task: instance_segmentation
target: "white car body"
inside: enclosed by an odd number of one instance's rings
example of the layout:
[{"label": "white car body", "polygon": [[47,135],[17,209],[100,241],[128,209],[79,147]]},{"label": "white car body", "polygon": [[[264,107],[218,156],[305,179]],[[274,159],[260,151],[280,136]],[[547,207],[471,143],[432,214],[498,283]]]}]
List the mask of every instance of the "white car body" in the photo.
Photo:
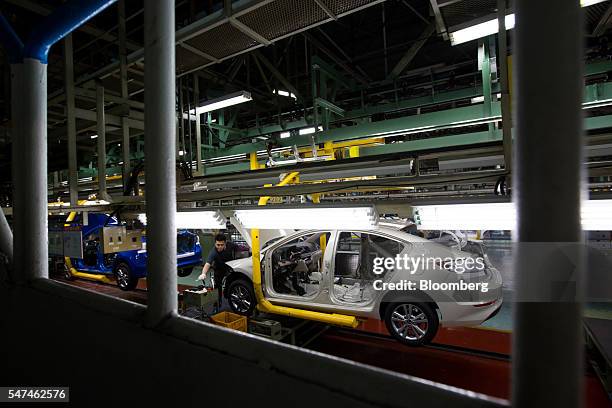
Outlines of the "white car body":
[{"label": "white car body", "polygon": [[[338,293],[351,289],[342,287],[334,282],[334,270],[337,240],[342,231],[330,229],[326,248],[322,256],[319,292],[306,296],[299,296],[275,292],[271,285],[265,284],[272,281],[272,258],[268,254],[299,236],[322,232],[324,230],[298,231],[281,239],[261,250],[263,291],[266,297],[273,304],[309,310],[353,315],[357,317],[382,320],[381,306],[395,298],[413,294],[412,292],[392,290],[372,290],[368,293],[369,299],[351,304],[338,300]],[[412,273],[405,270],[393,270],[384,275],[383,282],[394,283],[402,281],[418,281],[425,279],[435,282],[460,282],[487,283],[488,292],[479,292],[472,298],[459,295],[454,291],[418,291],[419,296],[424,294],[436,307],[440,325],[445,326],[472,326],[481,324],[500,308],[502,301],[502,282],[500,273],[490,263],[485,254],[481,254],[485,262],[486,268],[478,273],[459,273],[441,268],[421,268]],[[458,251],[396,229],[380,226],[374,229],[345,231],[377,235],[400,242],[403,246],[400,256],[406,254],[410,257],[475,258],[474,254]],[[242,275],[252,283],[252,257],[227,262],[233,272]]]}]

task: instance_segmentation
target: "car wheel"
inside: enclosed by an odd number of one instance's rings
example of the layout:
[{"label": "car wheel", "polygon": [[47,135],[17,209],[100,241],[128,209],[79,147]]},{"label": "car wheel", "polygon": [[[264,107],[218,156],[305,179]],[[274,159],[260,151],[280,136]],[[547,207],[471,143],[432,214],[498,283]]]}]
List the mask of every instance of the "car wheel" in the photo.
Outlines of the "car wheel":
[{"label": "car wheel", "polygon": [[190,276],[193,270],[193,267],[186,267],[184,268],[179,268],[178,271],[178,276],[181,277],[185,277]]},{"label": "car wheel", "polygon": [[386,326],[392,336],[402,343],[411,346],[419,346],[429,343],[437,333],[439,322],[437,314],[429,304],[412,302],[396,302],[388,305],[384,318]]},{"label": "car wheel", "polygon": [[227,290],[227,297],[231,308],[233,312],[243,315],[250,316],[253,312],[257,303],[253,287],[251,283],[243,279],[237,279],[230,284]]},{"label": "car wheel", "polygon": [[132,290],[136,287],[139,279],[134,277],[130,268],[126,263],[118,263],[114,269],[114,273],[117,283],[120,289],[127,291]]}]

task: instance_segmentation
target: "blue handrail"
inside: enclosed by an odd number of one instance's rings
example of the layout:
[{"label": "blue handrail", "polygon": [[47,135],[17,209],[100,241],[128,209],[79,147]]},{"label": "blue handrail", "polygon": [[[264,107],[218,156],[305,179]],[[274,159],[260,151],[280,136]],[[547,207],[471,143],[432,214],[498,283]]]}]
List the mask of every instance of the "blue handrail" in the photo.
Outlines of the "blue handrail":
[{"label": "blue handrail", "polygon": [[3,16],[0,15],[0,39],[15,62],[19,62],[24,58],[33,58],[47,64],[49,48],[54,44],[116,1],[117,0],[73,0],[57,9],[44,19],[42,23],[33,30],[24,46]]}]

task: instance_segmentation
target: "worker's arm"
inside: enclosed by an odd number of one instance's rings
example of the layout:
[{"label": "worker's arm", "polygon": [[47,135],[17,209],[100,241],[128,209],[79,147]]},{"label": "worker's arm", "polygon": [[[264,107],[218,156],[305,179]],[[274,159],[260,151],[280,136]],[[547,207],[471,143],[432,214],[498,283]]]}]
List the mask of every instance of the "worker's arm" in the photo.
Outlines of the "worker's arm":
[{"label": "worker's arm", "polygon": [[208,270],[210,269],[211,265],[209,262],[206,262],[203,267],[201,275],[199,276],[197,280],[203,280],[206,278]]}]

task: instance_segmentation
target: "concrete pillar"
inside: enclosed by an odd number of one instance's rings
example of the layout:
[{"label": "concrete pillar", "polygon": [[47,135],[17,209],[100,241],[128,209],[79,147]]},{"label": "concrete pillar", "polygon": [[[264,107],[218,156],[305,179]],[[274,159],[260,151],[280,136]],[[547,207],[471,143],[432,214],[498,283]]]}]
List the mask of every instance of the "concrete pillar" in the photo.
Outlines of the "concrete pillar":
[{"label": "concrete pillar", "polygon": [[78,179],[77,158],[76,135],[75,91],[74,86],[73,42],[71,34],[64,39],[65,84],[66,107],[67,123],[68,149],[69,175],[69,182],[70,202],[71,206],[76,206],[78,201]]},{"label": "concrete pillar", "polygon": [[515,53],[515,72],[516,120],[514,198],[517,204],[518,220],[515,252],[516,302],[514,306],[512,405],[519,407],[545,407],[568,408],[581,407],[583,402],[582,383],[583,373],[580,280],[582,270],[580,209],[583,175],[583,120],[581,108],[583,80],[583,43],[582,16],[579,1],[531,0],[517,0],[515,4],[516,22],[514,47]]},{"label": "concrete pillar", "polygon": [[48,278],[48,209],[47,170],[47,65],[38,60],[26,58],[23,64],[22,91],[13,95],[13,101],[17,98],[21,99],[21,117],[20,134],[21,140],[18,147],[20,151],[18,159],[22,161],[21,171],[16,174],[14,188],[23,210],[15,220],[14,230],[22,235],[19,240],[15,241],[15,254],[23,257],[19,261],[20,268],[16,272],[23,275],[26,280],[37,278]]},{"label": "concrete pillar", "polygon": [[149,299],[146,318],[146,324],[153,327],[177,312],[177,267],[175,214],[176,210],[175,102],[175,12],[173,0],[146,1],[144,6],[145,72],[145,144],[147,220],[148,280]]}]

